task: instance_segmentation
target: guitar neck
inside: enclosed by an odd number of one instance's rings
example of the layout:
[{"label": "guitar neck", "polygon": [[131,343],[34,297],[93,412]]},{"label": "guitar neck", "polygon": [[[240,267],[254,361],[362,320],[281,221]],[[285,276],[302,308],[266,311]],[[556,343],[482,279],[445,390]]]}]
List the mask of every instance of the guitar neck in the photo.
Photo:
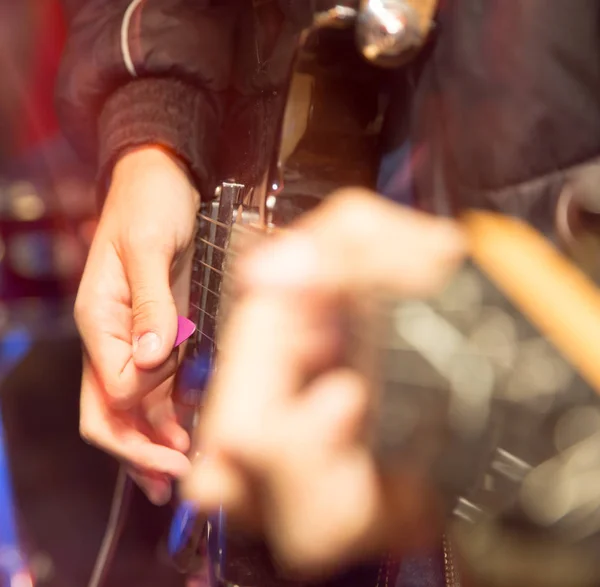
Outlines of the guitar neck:
[{"label": "guitar neck", "polygon": [[232,261],[243,243],[247,242],[249,236],[255,235],[261,231],[261,215],[257,209],[245,206],[242,202],[245,189],[242,184],[224,183],[217,192],[217,198],[208,204],[203,205],[198,215],[197,229],[195,239],[195,251],[190,292],[189,316],[196,326],[195,336],[188,346],[188,352],[193,356],[201,352],[208,353],[212,359],[217,347],[219,330],[227,305],[227,292],[230,287],[229,275]]}]

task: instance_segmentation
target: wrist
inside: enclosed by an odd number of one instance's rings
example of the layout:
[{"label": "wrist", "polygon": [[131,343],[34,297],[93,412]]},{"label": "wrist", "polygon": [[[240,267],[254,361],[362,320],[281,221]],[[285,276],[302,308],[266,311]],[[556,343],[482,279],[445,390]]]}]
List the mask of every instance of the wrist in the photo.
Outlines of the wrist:
[{"label": "wrist", "polygon": [[159,145],[145,145],[125,149],[120,155],[113,169],[112,182],[118,182],[124,176],[154,175],[158,173],[163,174],[167,173],[173,175],[174,179],[186,181],[190,187],[189,191],[196,210],[200,207],[200,196],[194,185],[191,174],[185,162],[168,149]]}]

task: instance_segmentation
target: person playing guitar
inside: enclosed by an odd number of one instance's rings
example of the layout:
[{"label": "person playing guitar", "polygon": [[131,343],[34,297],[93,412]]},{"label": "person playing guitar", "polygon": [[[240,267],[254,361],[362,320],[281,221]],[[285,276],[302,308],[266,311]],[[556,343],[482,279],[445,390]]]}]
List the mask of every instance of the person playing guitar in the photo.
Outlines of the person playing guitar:
[{"label": "person playing guitar", "polygon": [[[193,475],[188,455],[190,439],[176,420],[171,391],[181,352],[174,352],[178,314],[186,314],[196,214],[201,201],[209,200],[232,160],[264,156],[263,137],[269,134],[278,92],[285,87],[298,38],[311,16],[335,9],[343,16],[349,5],[274,1],[205,3],[139,1],[106,3],[85,1],[72,23],[62,71],[57,105],[64,127],[82,153],[98,161],[103,211],[78,294],[75,316],[86,348],[81,400],[81,430],[83,437],[131,465],[131,474],[154,503],[165,504],[171,496],[171,480]],[[470,0],[441,2],[421,53],[397,75],[386,78],[388,102],[383,114],[383,162],[392,162],[380,176],[379,190],[420,207],[425,212],[391,209],[376,196],[345,192],[305,221],[322,237],[324,218],[333,231],[337,221],[355,228],[352,236],[342,232],[334,250],[357,260],[355,284],[360,287],[361,266],[373,280],[393,269],[403,272],[402,293],[431,292],[465,251],[460,229],[450,221],[433,218],[424,212],[447,216],[469,207],[490,208],[521,216],[547,234],[553,234],[560,194],[591,170],[598,150],[597,58],[596,5],[589,2],[548,8],[542,0],[529,1],[526,12],[519,3],[488,3],[484,7]],[[343,472],[370,502],[361,506],[361,515],[344,518],[355,526],[320,526],[313,532],[326,537],[331,550],[319,549],[319,564],[335,564],[368,546],[381,551],[392,524],[413,546],[436,526],[425,524],[421,506],[427,494],[404,480],[403,499],[389,503],[370,492],[368,459],[344,469],[342,455],[334,452],[329,498],[347,493]],[[311,479],[310,465],[325,484],[321,461],[302,462],[307,455],[296,454],[286,467],[277,459],[257,464],[273,484],[272,510],[259,523],[287,527],[278,551],[291,562],[313,561],[306,527],[299,523],[322,519],[315,508],[301,520],[291,515],[292,471],[302,471]],[[352,414],[360,414],[360,389],[354,405],[338,403],[339,382],[330,381],[331,403],[307,405],[306,420],[323,423],[318,432],[342,433]],[[207,479],[220,479],[216,486],[232,488],[231,507],[249,503],[246,488],[231,469],[209,458],[202,468]],[[295,259],[296,278],[319,268],[300,245],[285,259]],[[383,237],[397,264],[378,263]],[[249,172],[234,179],[251,184],[259,180]],[[194,495],[212,505],[209,487]],[[316,435],[322,449],[333,438]],[[350,495],[337,512],[355,504]],[[581,98],[578,109],[570,105],[573,94]],[[568,70],[559,64],[568,62],[579,65]],[[297,314],[309,318],[314,307]],[[266,282],[274,276],[265,268]]]}]

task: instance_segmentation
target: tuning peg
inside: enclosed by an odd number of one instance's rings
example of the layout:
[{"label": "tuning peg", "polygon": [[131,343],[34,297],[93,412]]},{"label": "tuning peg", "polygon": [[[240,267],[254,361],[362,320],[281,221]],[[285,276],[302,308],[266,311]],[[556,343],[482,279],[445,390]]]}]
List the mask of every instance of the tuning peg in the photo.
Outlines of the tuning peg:
[{"label": "tuning peg", "polygon": [[386,67],[396,67],[408,61],[423,44],[431,24],[431,18],[436,2],[429,0],[362,0],[356,24],[356,31],[359,48],[366,59],[378,65]]}]

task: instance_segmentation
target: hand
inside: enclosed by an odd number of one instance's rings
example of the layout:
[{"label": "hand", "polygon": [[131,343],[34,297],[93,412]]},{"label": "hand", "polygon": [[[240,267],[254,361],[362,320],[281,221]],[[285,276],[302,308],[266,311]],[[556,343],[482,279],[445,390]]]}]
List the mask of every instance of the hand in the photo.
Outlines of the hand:
[{"label": "hand", "polygon": [[170,499],[171,478],[180,476],[188,470],[189,462],[185,454],[189,445],[187,433],[177,424],[171,393],[178,362],[178,351],[173,349],[177,331],[177,313],[187,313],[195,216],[199,198],[183,168],[161,149],[146,148],[126,154],[115,167],[110,188],[88,257],[75,305],[75,319],[85,347],[81,395],[80,432],[84,439],[131,465],[131,474],[152,501],[159,505]]},{"label": "hand", "polygon": [[454,223],[405,209],[364,191],[352,190],[336,194],[290,229],[240,262],[238,275],[245,288],[225,330],[218,366],[199,430],[193,471],[182,486],[183,494],[204,511],[214,511],[221,503],[232,520],[265,533],[279,561],[296,569],[321,572],[350,561],[380,554],[386,549],[399,550],[421,546],[439,537],[441,517],[435,517],[436,503],[422,479],[409,471],[397,478],[382,478],[364,441],[365,417],[372,399],[367,382],[351,369],[336,367],[340,331],[333,318],[346,297],[384,289],[403,296],[423,296],[439,290],[461,260],[466,249],[462,234]]}]

